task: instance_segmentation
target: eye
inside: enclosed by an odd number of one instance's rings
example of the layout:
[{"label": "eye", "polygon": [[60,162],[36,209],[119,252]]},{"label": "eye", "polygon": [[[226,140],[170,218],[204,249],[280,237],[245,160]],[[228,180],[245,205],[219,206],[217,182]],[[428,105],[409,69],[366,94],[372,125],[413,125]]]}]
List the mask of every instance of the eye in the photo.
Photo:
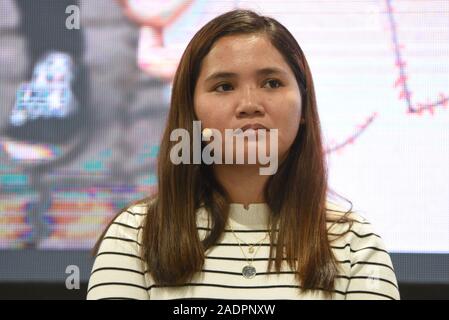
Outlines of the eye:
[{"label": "eye", "polygon": [[282,84],[279,80],[275,79],[270,79],[266,81],[266,84],[269,84],[271,89],[275,88],[279,88],[278,87],[282,86]]},{"label": "eye", "polygon": [[[225,83],[221,84],[216,87],[215,86],[215,91],[221,92],[225,92],[229,90],[227,89],[232,89],[232,85],[228,83]],[[217,90],[220,88],[222,88],[222,90]]]}]

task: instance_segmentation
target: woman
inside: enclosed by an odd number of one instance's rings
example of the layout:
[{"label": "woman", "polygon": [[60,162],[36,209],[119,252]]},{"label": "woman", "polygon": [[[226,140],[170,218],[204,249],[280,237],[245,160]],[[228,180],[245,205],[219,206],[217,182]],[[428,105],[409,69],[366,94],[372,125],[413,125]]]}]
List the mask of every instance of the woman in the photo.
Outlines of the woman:
[{"label": "woman", "polygon": [[[100,240],[89,284],[88,299],[113,299],[117,298],[148,299],[200,298],[246,299],[398,299],[399,293],[392,264],[383,242],[364,218],[350,210],[342,210],[328,199],[327,175],[312,76],[302,50],[287,29],[274,19],[245,10],[235,10],[219,16],[208,23],[194,36],[183,54],[174,79],[171,106],[158,160],[158,193],[131,205],[117,216]],[[192,136],[197,119],[205,127],[223,133],[225,129],[236,129],[255,124],[267,129],[277,129],[277,145],[269,145],[270,151],[276,148],[279,156],[279,166],[273,175],[260,175],[261,162],[237,164],[173,164],[171,151],[175,144],[170,134],[181,127]],[[254,140],[247,139],[244,152],[247,157]]]}]

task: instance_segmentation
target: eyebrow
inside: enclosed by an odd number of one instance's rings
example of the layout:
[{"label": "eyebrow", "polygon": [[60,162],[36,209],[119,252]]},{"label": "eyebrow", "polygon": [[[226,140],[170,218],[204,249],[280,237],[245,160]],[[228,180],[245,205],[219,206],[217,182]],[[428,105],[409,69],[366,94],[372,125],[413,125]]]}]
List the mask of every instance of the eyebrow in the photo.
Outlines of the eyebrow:
[{"label": "eyebrow", "polygon": [[[207,82],[220,79],[236,78],[238,75],[237,73],[224,71],[217,71],[208,76],[204,81]],[[263,76],[270,75],[274,74],[287,75],[287,72],[279,68],[273,67],[266,67],[268,68],[263,68],[256,71],[257,76]]]}]

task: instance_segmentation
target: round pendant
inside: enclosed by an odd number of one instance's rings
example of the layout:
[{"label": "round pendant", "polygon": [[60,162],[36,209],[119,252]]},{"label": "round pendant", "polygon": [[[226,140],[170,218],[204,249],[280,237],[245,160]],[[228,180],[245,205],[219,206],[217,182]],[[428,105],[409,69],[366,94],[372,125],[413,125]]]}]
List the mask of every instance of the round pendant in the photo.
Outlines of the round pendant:
[{"label": "round pendant", "polygon": [[256,275],[256,271],[255,267],[254,267],[250,265],[245,265],[242,270],[242,274],[244,277],[249,279],[254,277]]},{"label": "round pendant", "polygon": [[248,248],[248,252],[251,253],[255,252],[254,251],[254,247],[252,246],[251,246]]}]

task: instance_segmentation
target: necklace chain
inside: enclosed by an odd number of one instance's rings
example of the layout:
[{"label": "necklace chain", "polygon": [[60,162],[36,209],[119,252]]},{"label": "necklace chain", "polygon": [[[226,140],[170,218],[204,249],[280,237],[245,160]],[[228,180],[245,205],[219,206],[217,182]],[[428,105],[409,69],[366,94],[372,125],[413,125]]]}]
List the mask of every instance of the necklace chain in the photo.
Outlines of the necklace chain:
[{"label": "necklace chain", "polygon": [[[267,238],[268,234],[268,233],[260,240],[254,244],[249,244],[241,239],[241,238],[236,235],[232,227],[230,226],[232,232],[234,236],[238,241],[240,247],[240,241],[248,246],[248,249],[249,253],[253,253],[253,248],[258,245],[260,246],[257,248],[260,248],[261,244],[260,245],[258,244],[262,242]],[[255,253],[254,254],[255,256]],[[246,255],[245,256],[246,258]]]},{"label": "necklace chain", "polygon": [[[242,275],[247,278],[253,278],[256,274],[256,270],[254,266],[252,266],[252,265],[254,258],[259,250],[263,241],[267,238],[268,234],[267,232],[264,238],[260,240],[254,245],[250,245],[237,236],[234,231],[231,225],[230,226],[233,235],[237,240],[239,247],[247,262],[247,266],[244,266],[242,270]],[[247,254],[246,256],[245,252],[241,246],[240,241],[244,243],[249,246],[249,250],[251,254],[255,245],[258,245],[258,246],[251,259],[248,259]]]}]

